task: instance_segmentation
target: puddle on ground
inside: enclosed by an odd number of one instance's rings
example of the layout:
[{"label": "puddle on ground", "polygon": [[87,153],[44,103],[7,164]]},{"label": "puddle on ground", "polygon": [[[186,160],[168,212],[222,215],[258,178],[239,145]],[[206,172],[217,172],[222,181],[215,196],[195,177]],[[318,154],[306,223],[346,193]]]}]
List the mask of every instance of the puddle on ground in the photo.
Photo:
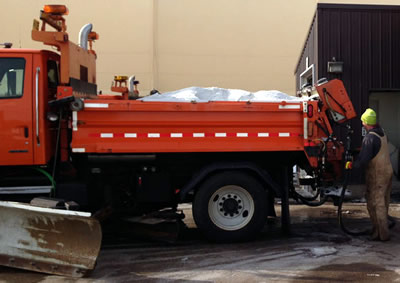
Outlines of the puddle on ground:
[{"label": "puddle on ground", "polygon": [[395,272],[391,270],[386,269],[380,266],[367,263],[353,263],[349,264],[338,264],[326,265],[318,267],[318,268],[306,271],[294,280],[292,281],[297,283],[300,282],[393,282],[400,279],[400,275]]}]

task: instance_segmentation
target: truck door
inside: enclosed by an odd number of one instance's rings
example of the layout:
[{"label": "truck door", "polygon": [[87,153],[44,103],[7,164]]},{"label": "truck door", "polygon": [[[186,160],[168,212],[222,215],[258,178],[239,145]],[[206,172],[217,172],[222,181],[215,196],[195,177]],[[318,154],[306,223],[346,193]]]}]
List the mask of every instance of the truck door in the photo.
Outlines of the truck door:
[{"label": "truck door", "polygon": [[0,165],[30,165],[33,161],[33,143],[32,100],[32,85],[33,81],[32,76],[32,54],[17,53],[13,54],[7,54],[7,57],[0,53]]}]

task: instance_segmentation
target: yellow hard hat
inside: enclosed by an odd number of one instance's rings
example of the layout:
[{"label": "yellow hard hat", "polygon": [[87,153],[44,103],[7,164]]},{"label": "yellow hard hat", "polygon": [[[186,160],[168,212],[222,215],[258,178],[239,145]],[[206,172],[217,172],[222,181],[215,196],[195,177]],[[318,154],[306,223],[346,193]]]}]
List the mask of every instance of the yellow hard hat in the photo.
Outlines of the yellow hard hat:
[{"label": "yellow hard hat", "polygon": [[362,114],[361,119],[361,121],[368,125],[375,125],[376,123],[376,113],[373,109],[369,108]]}]

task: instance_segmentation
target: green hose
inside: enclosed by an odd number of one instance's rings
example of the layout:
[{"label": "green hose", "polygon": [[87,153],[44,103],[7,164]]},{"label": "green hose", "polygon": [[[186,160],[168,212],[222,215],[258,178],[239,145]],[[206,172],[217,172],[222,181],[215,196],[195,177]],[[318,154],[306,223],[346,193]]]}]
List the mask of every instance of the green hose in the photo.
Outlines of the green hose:
[{"label": "green hose", "polygon": [[49,180],[51,182],[52,188],[51,190],[50,197],[54,197],[55,195],[56,189],[56,185],[55,181],[51,175],[46,171],[40,168],[35,167],[34,169],[45,175]]}]

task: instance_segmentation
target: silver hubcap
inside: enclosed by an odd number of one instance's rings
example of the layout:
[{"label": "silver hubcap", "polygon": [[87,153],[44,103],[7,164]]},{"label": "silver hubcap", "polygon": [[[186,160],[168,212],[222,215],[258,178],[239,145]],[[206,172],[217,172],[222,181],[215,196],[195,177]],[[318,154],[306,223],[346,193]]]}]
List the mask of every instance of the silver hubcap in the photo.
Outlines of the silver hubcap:
[{"label": "silver hubcap", "polygon": [[218,227],[224,230],[237,230],[242,228],[248,224],[254,215],[254,201],[250,194],[242,187],[234,185],[229,185],[219,188],[211,197],[208,206],[208,211],[211,221]]}]

